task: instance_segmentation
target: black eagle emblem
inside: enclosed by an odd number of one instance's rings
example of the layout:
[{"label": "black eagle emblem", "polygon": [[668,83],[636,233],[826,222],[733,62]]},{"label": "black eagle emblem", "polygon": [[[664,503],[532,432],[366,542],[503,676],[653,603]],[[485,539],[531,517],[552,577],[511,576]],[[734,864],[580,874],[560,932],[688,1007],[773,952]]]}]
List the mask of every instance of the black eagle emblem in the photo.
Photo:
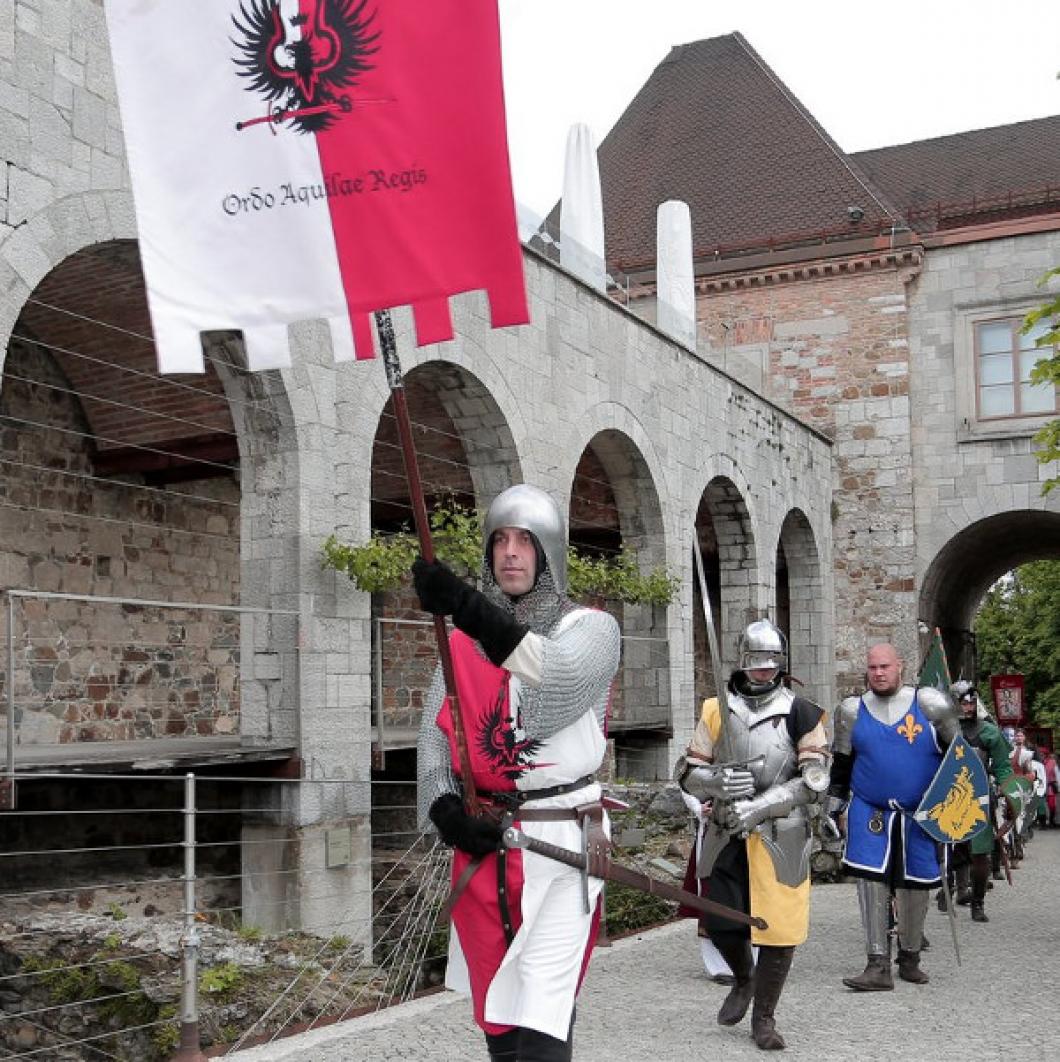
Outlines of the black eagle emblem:
[{"label": "black eagle emblem", "polygon": [[502,692],[495,702],[493,707],[482,720],[483,724],[477,735],[478,748],[483,757],[491,764],[497,773],[514,782],[525,773],[541,745],[539,740],[518,740],[516,731],[506,710]]},{"label": "black eagle emblem", "polygon": [[266,120],[276,126],[285,121],[302,134],[325,130],[353,106],[347,91],[354,86],[361,75],[374,67],[369,58],[378,52],[380,33],[374,28],[376,9],[368,10],[369,0],[272,0],[241,0],[239,14],[231,17],[239,38],[231,40],[241,54],[233,60],[248,88],[264,97],[269,116],[237,123],[238,130]]}]

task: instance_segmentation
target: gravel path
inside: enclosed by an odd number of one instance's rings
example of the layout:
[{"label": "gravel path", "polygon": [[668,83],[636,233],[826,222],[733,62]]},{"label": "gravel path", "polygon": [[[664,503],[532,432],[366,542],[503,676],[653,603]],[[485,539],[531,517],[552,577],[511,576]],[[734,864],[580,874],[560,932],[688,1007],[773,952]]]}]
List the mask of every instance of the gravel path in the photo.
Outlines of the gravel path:
[{"label": "gravel path", "polygon": [[[796,953],[793,969],[778,1009],[778,1026],[790,1044],[782,1057],[790,1060],[880,1062],[913,1059],[971,1062],[1038,1062],[1060,1056],[1060,832],[1039,830],[1020,869],[1013,872],[1015,888],[999,882],[986,898],[990,924],[972,924],[967,908],[959,908],[958,933],[963,965],[957,967],[947,920],[931,903],[926,926],[932,947],[921,958],[932,982],[922,987],[898,981],[893,993],[856,994],[843,987],[840,978],[863,969],[864,959],[853,884],[815,886],[810,938]],[[709,982],[701,968],[693,923],[684,921],[625,940],[596,953],[578,1008],[575,1048],[577,1062],[645,1062],[723,1057],[729,1062],[765,1058],[749,1038],[749,1018],[735,1028],[718,1027],[714,1016],[727,989]],[[237,1054],[239,1062],[390,1062],[431,1059],[435,1062],[487,1062],[484,1042],[471,1020],[468,1001],[447,992],[330,1028]]]}]

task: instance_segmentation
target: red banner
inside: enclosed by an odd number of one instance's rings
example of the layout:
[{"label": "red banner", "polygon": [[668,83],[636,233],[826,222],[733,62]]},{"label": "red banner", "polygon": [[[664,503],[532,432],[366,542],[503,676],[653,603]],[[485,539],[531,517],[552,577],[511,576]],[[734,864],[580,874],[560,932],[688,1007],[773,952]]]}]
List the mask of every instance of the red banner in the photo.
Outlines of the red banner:
[{"label": "red banner", "polygon": [[1024,676],[1020,674],[991,675],[991,685],[997,719],[1001,725],[1019,726],[1023,723],[1025,711]]},{"label": "red banner", "polygon": [[202,372],[201,330],[242,329],[251,369],[279,368],[290,363],[287,324],[314,317],[328,320],[337,359],[372,355],[371,311],[411,304],[420,345],[452,338],[448,296],[484,289],[493,327],[526,323],[528,314],[507,152],[497,0],[105,0],[136,211],[140,248],[161,371]]}]

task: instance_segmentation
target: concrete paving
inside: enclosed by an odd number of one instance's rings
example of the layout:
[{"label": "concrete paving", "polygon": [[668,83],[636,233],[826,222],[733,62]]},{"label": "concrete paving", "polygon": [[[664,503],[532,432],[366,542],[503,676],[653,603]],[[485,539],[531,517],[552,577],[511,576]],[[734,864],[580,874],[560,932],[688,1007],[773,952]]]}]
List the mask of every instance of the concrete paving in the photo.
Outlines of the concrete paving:
[{"label": "concrete paving", "polygon": [[[1015,888],[999,882],[986,898],[990,924],[972,924],[967,908],[958,908],[958,940],[963,964],[957,967],[946,916],[930,905],[926,928],[932,947],[921,957],[931,983],[918,987],[898,980],[892,993],[857,994],[844,988],[840,978],[863,969],[864,957],[853,884],[815,886],[810,938],[797,952],[792,973],[778,1010],[778,1026],[789,1042],[783,1058],[813,1062],[889,1062],[913,1059],[970,1062],[1017,1059],[1026,1062],[1060,1058],[1060,832],[1040,830],[1014,876]],[[749,1018],[733,1029],[716,1025],[715,1014],[727,989],[709,982],[701,967],[693,923],[682,921],[597,950],[578,1007],[574,1056],[580,1062],[646,1062],[723,1057],[734,1061],[765,1058],[749,1038]],[[484,1044],[465,999],[446,992],[332,1027],[237,1054],[238,1062],[392,1062],[424,1059],[439,1062],[487,1062]]]}]

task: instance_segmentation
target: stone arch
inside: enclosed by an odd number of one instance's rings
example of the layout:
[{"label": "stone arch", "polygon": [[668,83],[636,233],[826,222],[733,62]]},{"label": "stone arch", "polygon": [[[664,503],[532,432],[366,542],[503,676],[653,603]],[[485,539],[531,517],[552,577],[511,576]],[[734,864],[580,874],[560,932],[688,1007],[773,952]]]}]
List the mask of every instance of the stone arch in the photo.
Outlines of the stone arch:
[{"label": "stone arch", "polygon": [[[800,508],[793,508],[784,517],[778,538],[776,553],[778,571],[776,621],[789,639],[789,669],[792,675],[804,684],[803,694],[818,703],[827,704],[831,656],[829,651],[828,624],[823,567],[814,531],[805,513]],[[786,596],[786,608],[782,607],[782,596]]]},{"label": "stone arch", "polygon": [[[664,469],[653,440],[639,420],[627,407],[618,403],[602,402],[587,409],[576,420],[557,426],[558,439],[548,443],[552,467],[564,489],[573,485],[578,465],[591,442],[599,442],[600,457],[608,456],[621,491],[625,491],[620,508],[625,515],[627,543],[634,547],[646,566],[677,563],[678,557],[670,541],[670,528],[666,527],[668,494]],[[628,493],[626,486],[638,483],[649,491],[658,507],[658,516],[646,513],[637,516],[637,495]],[[557,456],[567,463],[557,466]]]},{"label": "stone arch", "polygon": [[[636,555],[642,572],[665,564],[666,548],[662,508],[657,487],[646,460],[633,440],[619,429],[608,428],[595,432],[582,450],[570,485],[570,545],[587,552],[612,553],[628,548]],[[616,770],[624,776],[651,779],[668,776],[668,734],[671,728],[670,665],[666,607],[608,601],[604,605],[620,619],[624,639],[621,671],[613,695],[609,731],[614,739]]]},{"label": "stone arch", "polygon": [[[450,502],[483,512],[497,492],[523,479],[521,464],[505,413],[481,379],[469,370],[450,361],[433,359],[422,362],[405,374],[404,384],[428,513]],[[427,624],[411,589],[407,586],[372,596],[372,637],[377,677],[373,694],[377,729],[381,717],[388,750],[414,748],[424,701],[436,660],[433,627]],[[378,413],[372,446],[371,473],[371,524],[373,532],[388,533],[411,525],[412,511],[392,399],[388,397]]]},{"label": "stone arch", "polygon": [[1033,560],[1060,558],[1060,512],[1031,509],[1021,509],[984,516],[958,531],[940,548],[931,561],[922,580],[919,601],[920,622],[929,630],[940,627],[949,663],[952,673],[974,674],[972,627],[976,611],[987,589],[1004,573]]},{"label": "stone arch", "polygon": [[[739,634],[747,624],[765,611],[765,597],[760,575],[754,520],[748,499],[749,489],[732,462],[717,462],[724,469],[710,479],[699,498],[695,523],[707,575],[708,592],[711,597],[723,672],[726,676],[735,665]],[[706,631],[697,587],[694,587],[695,624],[700,628],[694,632],[698,682],[713,692],[714,676],[703,669],[710,667],[706,654]]]},{"label": "stone arch", "polygon": [[32,293],[57,266],[84,248],[113,241],[136,240],[137,233],[131,194],[123,190],[72,195],[52,203],[38,212],[0,243],[0,257],[12,265],[17,280],[0,299],[0,368],[15,323]]},{"label": "stone arch", "polygon": [[[238,337],[207,337],[207,371],[201,378],[173,380],[158,376],[137,243],[125,237],[73,246],[74,226],[67,224],[48,248],[71,251],[52,266],[40,255],[22,275],[38,279],[14,314],[5,302],[4,319],[11,319],[0,397],[7,424],[18,426],[22,460],[6,454],[2,475],[30,515],[21,546],[13,535],[5,538],[6,585],[29,590],[56,590],[92,596],[187,601],[203,607],[249,603],[247,572],[255,570],[242,545],[262,538],[247,526],[262,510],[252,502],[255,458],[268,465],[283,448],[278,424],[293,422],[280,374],[266,387],[246,371]],[[74,712],[59,728],[41,732],[41,741],[116,740],[273,733],[267,714],[268,691],[257,690],[247,666],[247,623],[228,613],[193,613],[236,651],[229,663],[218,660],[227,711],[153,709],[105,700],[103,719]],[[279,502],[269,514],[270,525],[284,524],[290,540],[295,507]],[[249,594],[255,606],[276,605],[273,582],[264,579],[265,594]],[[51,508],[49,527],[33,530],[33,515]],[[55,208],[63,218],[76,213],[70,200]],[[34,474],[27,447],[35,449],[42,470]],[[271,646],[284,635],[265,623]],[[285,638],[289,653],[295,650],[294,623]],[[124,636],[135,642],[137,631],[127,622]],[[300,566],[289,563],[282,570],[296,574]]]},{"label": "stone arch", "polygon": [[[483,381],[468,369],[448,360],[432,360],[422,362],[405,375],[406,398],[414,430],[426,497],[437,501],[450,493],[466,505],[484,509],[500,491],[524,478],[513,433],[503,410]],[[373,529],[396,519],[397,511],[387,518],[387,506],[407,504],[407,488],[393,411],[393,399],[389,397],[379,415],[373,444],[372,473]],[[406,508],[403,519],[410,518]]]}]

